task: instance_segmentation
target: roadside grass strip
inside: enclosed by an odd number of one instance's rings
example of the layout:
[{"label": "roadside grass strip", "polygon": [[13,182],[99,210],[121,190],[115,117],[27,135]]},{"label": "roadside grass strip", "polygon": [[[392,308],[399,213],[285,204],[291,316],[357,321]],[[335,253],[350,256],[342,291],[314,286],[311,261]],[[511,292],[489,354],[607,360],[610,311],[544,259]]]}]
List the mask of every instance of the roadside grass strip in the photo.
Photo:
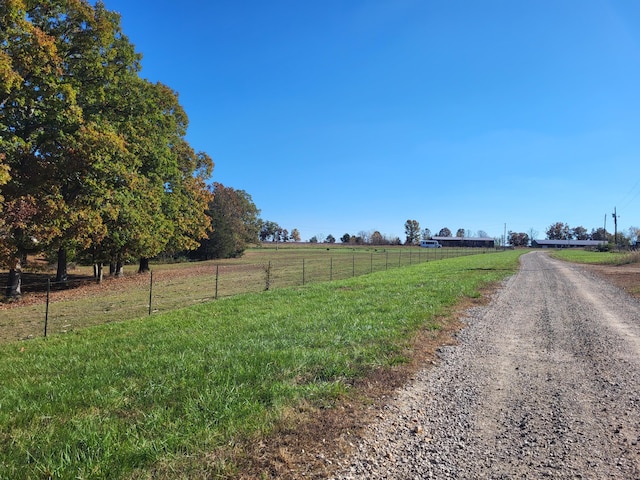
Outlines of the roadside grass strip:
[{"label": "roadside grass strip", "polygon": [[576,263],[597,264],[618,265],[622,265],[634,263],[640,263],[640,252],[597,252],[578,249],[560,249],[552,251],[552,256],[559,259]]},{"label": "roadside grass strip", "polygon": [[406,361],[406,348],[419,328],[438,329],[437,319],[464,297],[478,297],[480,288],[510,275],[517,269],[519,251],[506,251],[431,262],[345,280],[236,296],[142,319],[97,326],[63,336],[5,344],[0,356],[0,478],[183,478],[231,476],[235,466],[221,453],[242,445],[245,440],[267,435],[286,410],[306,402],[329,406],[349,391],[352,381],[375,369]]}]

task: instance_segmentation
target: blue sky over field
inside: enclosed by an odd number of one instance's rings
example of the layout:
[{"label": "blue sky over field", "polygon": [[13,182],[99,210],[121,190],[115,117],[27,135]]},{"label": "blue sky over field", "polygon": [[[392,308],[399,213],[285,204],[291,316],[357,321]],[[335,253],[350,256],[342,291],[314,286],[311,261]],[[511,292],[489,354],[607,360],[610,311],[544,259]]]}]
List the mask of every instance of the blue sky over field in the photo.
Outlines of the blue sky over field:
[{"label": "blue sky over field", "polygon": [[404,239],[404,221],[414,219],[435,233],[443,227],[502,236],[504,228],[519,232],[537,231],[540,239],[549,225],[558,221],[590,229],[604,226],[613,231],[612,210],[617,207],[620,230],[640,225],[640,4],[635,0],[401,0],[243,1],[103,0],[107,8],[121,13],[123,30],[142,55],[142,77],[167,84],[177,92],[190,120],[188,139],[195,149],[209,153],[216,163],[212,180],[250,193],[263,218],[301,232],[303,239],[376,231]]}]

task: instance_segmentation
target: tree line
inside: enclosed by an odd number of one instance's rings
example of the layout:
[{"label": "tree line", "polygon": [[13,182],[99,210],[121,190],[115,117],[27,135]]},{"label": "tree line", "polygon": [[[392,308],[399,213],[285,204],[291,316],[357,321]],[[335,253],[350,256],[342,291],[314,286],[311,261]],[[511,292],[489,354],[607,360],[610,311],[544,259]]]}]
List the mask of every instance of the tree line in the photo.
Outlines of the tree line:
[{"label": "tree line", "polygon": [[[430,229],[428,228],[421,229],[419,221],[410,219],[405,222],[405,245],[414,245],[419,244],[420,240],[428,240],[433,237]],[[484,230],[480,230],[474,235],[472,231],[462,228],[456,229],[455,237],[462,238],[477,237],[488,238],[488,234]],[[451,230],[447,227],[442,227],[435,236],[442,237],[452,237],[454,236]]]},{"label": "tree line", "polygon": [[[582,226],[571,227],[570,225],[564,222],[556,222],[547,227],[545,234],[547,240],[594,240],[625,247],[626,246],[636,245],[640,236],[640,228],[636,227],[629,227],[626,232],[618,232],[610,233],[603,227],[588,229]],[[517,247],[529,246],[532,241],[536,239],[537,233],[535,230],[531,229],[528,233],[509,231],[507,235],[507,243],[512,246]]]},{"label": "tree line", "polygon": [[10,271],[10,293],[20,293],[20,263],[28,253],[56,251],[58,258],[57,280],[66,280],[67,254],[89,259],[96,267],[96,275],[101,276],[102,263],[109,263],[118,271],[125,260],[134,257],[142,259],[141,268],[145,269],[145,260],[167,250],[194,249],[210,226],[210,218],[204,214],[213,196],[205,181],[212,174],[213,162],[206,153],[194,151],[185,138],[188,120],[175,92],[162,83],[152,83],[140,77],[140,55],[122,31],[118,14],[108,11],[100,1],[93,6],[87,0],[61,0],[39,1],[7,0],[0,4],[0,192],[2,198],[0,228],[0,263]]},{"label": "tree line", "polygon": [[548,227],[546,231],[546,238],[550,240],[591,240],[604,241],[621,246],[626,246],[635,245],[640,237],[640,228],[636,227],[629,227],[626,232],[618,232],[610,233],[603,226],[596,229],[592,228],[590,232],[585,228],[581,226],[571,227],[566,223],[562,222],[556,222]]},{"label": "tree line", "polygon": [[207,185],[215,164],[206,152],[196,152],[185,138],[189,120],[178,100],[178,94],[162,83],[153,83],[140,77],[141,57],[122,30],[120,15],[107,10],[101,1],[93,5],[86,0],[6,0],[0,3],[0,268],[9,269],[8,297],[21,294],[21,271],[28,254],[45,254],[57,262],[56,282],[66,282],[68,260],[93,264],[95,277],[102,278],[103,264],[109,264],[111,273],[120,274],[124,262],[137,260],[141,271],[149,270],[148,260],[159,255],[195,251],[206,258],[240,255],[249,241],[256,241],[263,224],[248,193],[219,184]]},{"label": "tree line", "polygon": [[[346,233],[339,238],[342,244],[363,245],[418,245],[421,240],[428,240],[432,238],[432,231],[428,228],[421,229],[420,225],[418,221],[409,219],[404,223],[405,235],[404,243],[399,237],[395,236],[390,237],[381,233],[377,230],[369,232],[362,231],[355,235]],[[311,243],[318,243],[321,241],[329,244],[336,243],[336,238],[330,234],[323,240],[319,239],[317,235],[312,237],[309,241]],[[456,231],[455,237],[472,237],[472,231],[461,228]],[[449,237],[453,236],[452,232],[448,227],[444,227],[438,231],[437,236]],[[475,236],[486,238],[488,237],[487,233],[480,229]]]}]

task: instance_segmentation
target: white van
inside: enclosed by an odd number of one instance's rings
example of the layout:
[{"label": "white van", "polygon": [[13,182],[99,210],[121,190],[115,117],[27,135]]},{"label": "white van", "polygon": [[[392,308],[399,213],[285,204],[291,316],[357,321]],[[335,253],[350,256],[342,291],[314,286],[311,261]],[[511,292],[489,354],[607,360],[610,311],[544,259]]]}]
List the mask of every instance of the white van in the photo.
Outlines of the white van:
[{"label": "white van", "polygon": [[439,242],[435,240],[422,240],[420,243],[420,247],[427,248],[441,248],[441,244],[439,244]]}]

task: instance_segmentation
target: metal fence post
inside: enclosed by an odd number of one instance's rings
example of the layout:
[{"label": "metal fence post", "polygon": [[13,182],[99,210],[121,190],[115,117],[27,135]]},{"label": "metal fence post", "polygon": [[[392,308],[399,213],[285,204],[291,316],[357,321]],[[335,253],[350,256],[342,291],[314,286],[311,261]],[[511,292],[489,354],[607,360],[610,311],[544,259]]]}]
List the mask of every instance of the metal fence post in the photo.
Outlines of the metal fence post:
[{"label": "metal fence post", "polygon": [[215,294],[214,299],[218,300],[218,291],[219,273],[219,264],[216,265],[215,284]]},{"label": "metal fence post", "polygon": [[45,314],[44,335],[45,339],[47,336],[48,320],[49,312],[49,308],[50,290],[51,282],[49,277],[47,280],[47,282],[46,303]]},{"label": "metal fence post", "polygon": [[149,309],[148,314],[151,315],[152,313],[152,301],[153,281],[153,271],[150,271],[150,279],[149,298]]}]

